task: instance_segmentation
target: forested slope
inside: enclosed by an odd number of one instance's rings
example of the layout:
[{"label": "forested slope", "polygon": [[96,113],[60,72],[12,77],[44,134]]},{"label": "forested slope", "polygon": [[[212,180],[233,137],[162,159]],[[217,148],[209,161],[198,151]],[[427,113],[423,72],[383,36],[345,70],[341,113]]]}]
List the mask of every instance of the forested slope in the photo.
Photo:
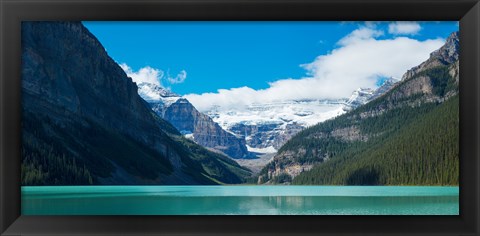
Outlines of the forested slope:
[{"label": "forested slope", "polygon": [[458,185],[458,125],[459,115],[458,94],[459,72],[458,53],[459,47],[458,31],[450,35],[444,46],[432,53],[428,60],[406,72],[401,81],[382,96],[352,111],[304,130],[288,141],[279,151],[272,161],[262,170],[258,179],[258,183],[276,184],[280,183],[342,185]]}]

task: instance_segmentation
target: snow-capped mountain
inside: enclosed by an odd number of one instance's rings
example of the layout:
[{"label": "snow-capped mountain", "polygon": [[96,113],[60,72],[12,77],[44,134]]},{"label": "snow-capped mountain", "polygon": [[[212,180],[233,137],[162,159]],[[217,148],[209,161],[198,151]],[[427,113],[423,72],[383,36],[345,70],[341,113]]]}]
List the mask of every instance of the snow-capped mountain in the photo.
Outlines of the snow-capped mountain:
[{"label": "snow-capped mountain", "polygon": [[160,117],[164,118],[165,114],[165,110],[179,99],[182,97],[162,87],[155,84],[143,82],[138,84],[138,93],[144,100],[148,102],[153,111],[155,111]]},{"label": "snow-capped mountain", "polygon": [[224,129],[239,136],[244,136],[249,150],[253,152],[268,153],[276,152],[283,144],[296,134],[305,128],[335,117],[358,107],[380,96],[394,87],[398,80],[392,78],[385,81],[383,85],[376,89],[366,88],[360,88],[353,92],[350,98],[331,100],[299,100],[285,101],[274,103],[255,104],[242,108],[225,110],[218,106],[206,112],[210,117]]},{"label": "snow-capped mountain", "polygon": [[395,86],[397,85],[400,80],[392,77],[384,81],[382,85],[376,89],[366,88],[360,88],[353,92],[351,96],[345,104],[344,108],[347,112],[348,111],[352,110],[373,100],[379,97],[387,92]]},{"label": "snow-capped mountain", "polygon": [[244,139],[224,130],[208,116],[198,111],[188,100],[157,85],[149,83],[140,83],[138,86],[138,94],[147,101],[154,112],[174,126],[177,130],[188,138],[205,147],[214,149],[223,153],[233,158],[250,158],[252,156],[247,149]]},{"label": "snow-capped mountain", "polygon": [[388,79],[384,81],[384,82],[381,86],[377,88],[367,102],[375,99],[384,94],[397,85],[399,81],[401,80],[393,77],[392,77]]},{"label": "snow-capped mountain", "polygon": [[376,91],[370,88],[360,88],[356,90],[355,90],[351,96],[345,104],[345,110],[349,111],[368,102],[375,92]]},{"label": "snow-capped mountain", "polygon": [[336,100],[307,100],[285,101],[275,103],[255,104],[236,110],[224,110],[218,106],[205,113],[208,115],[224,129],[240,136],[244,136],[247,144],[250,151],[268,153],[274,152],[284,144],[289,139],[294,135],[306,127],[311,126],[323,121],[344,113],[344,105],[347,99],[340,99]]},{"label": "snow-capped mountain", "polygon": [[143,82],[138,84],[138,93],[142,98],[148,102],[153,101],[159,101],[159,100],[167,102],[175,102],[180,96],[160,86],[150,83]]},{"label": "snow-capped mountain", "polygon": [[[219,150],[234,158],[244,158],[252,156],[247,152],[262,153],[274,153],[293,136],[304,129],[347,112],[370,101],[384,93],[394,86],[397,80],[390,79],[377,89],[360,88],[353,92],[350,98],[340,99],[312,99],[283,101],[250,105],[245,107],[238,107],[234,109],[224,109],[219,106],[215,106],[210,110],[201,113],[186,99],[159,86],[145,83],[138,84],[139,93],[150,105],[155,112],[171,123],[182,133],[201,145]],[[200,125],[206,122],[210,125]]]}]

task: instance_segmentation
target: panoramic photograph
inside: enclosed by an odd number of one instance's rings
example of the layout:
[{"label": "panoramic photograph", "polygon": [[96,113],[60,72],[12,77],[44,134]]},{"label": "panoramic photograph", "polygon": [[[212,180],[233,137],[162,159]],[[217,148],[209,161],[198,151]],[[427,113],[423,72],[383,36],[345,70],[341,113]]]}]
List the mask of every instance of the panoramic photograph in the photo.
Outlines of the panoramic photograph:
[{"label": "panoramic photograph", "polygon": [[459,25],[457,21],[381,21],[377,22],[341,21],[24,21],[21,26],[22,48],[21,82],[22,86],[21,207],[22,215],[459,215]]}]

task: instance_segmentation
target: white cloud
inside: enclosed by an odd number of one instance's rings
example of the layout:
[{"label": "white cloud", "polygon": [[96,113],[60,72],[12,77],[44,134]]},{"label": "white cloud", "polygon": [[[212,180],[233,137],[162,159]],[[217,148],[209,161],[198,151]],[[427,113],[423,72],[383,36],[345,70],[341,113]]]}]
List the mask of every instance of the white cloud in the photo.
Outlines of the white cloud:
[{"label": "white cloud", "polygon": [[388,26],[388,31],[390,34],[403,35],[414,35],[418,33],[421,29],[421,25],[416,22],[402,21],[399,21],[391,23]]},{"label": "white cloud", "polygon": [[176,84],[183,83],[185,80],[187,76],[187,72],[185,70],[181,70],[175,77],[171,77],[168,72],[167,75],[167,79],[170,84]]},{"label": "white cloud", "polygon": [[239,109],[243,106],[255,103],[266,103],[276,101],[307,99],[332,99],[349,97],[353,91],[360,87],[367,87],[374,88],[377,80],[383,77],[393,77],[400,78],[409,69],[428,59],[430,53],[443,45],[444,39],[437,39],[421,41],[405,37],[398,37],[391,39],[376,39],[384,33],[371,26],[367,26],[353,31],[338,42],[339,47],[327,54],[319,56],[312,62],[303,66],[307,71],[308,76],[298,79],[287,79],[279,80],[269,84],[269,88],[260,90],[244,87],[219,90],[215,93],[191,94],[185,96],[199,111],[206,111],[215,106],[220,106],[220,109]]},{"label": "white cloud", "polygon": [[164,75],[164,72],[158,69],[153,68],[149,66],[144,67],[140,69],[137,71],[133,71],[131,67],[129,67],[126,63],[122,63],[118,65],[124,70],[127,75],[127,76],[131,77],[134,82],[139,83],[145,82],[150,83],[157,85],[161,85],[160,81]]},{"label": "white cloud", "polygon": [[138,84],[144,82],[151,83],[159,86],[163,86],[161,81],[165,79],[168,84],[174,84],[183,83],[187,76],[187,72],[184,70],[180,71],[175,77],[170,76],[168,72],[166,77],[164,71],[148,66],[142,68],[137,71],[133,71],[133,69],[125,63],[118,64],[132,80]]},{"label": "white cloud", "polygon": [[315,80],[323,88],[322,94],[329,97],[342,96],[348,96],[350,92],[360,87],[374,87],[378,78],[385,77],[393,77],[400,78],[408,69],[419,64],[428,58],[430,53],[443,45],[443,40],[438,39],[434,40],[419,41],[404,37],[399,37],[394,39],[377,40],[373,38],[363,39],[357,39],[349,44],[335,50],[328,54],[317,57],[314,62],[304,66]]},{"label": "white cloud", "polygon": [[340,42],[336,43],[343,46],[350,44],[361,41],[361,40],[372,39],[383,35],[383,31],[377,30],[375,29],[373,24],[369,23],[368,25],[360,28],[353,31],[349,34],[338,41]]}]

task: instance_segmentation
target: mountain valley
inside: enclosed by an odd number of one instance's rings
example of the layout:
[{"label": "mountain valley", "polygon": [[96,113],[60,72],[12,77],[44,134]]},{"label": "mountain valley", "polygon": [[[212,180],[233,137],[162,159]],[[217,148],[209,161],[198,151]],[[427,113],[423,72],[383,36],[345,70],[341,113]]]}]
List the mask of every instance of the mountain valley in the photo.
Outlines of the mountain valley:
[{"label": "mountain valley", "polygon": [[391,77],[382,79],[376,88],[357,88],[349,97],[333,99],[295,99],[253,103],[235,107],[212,106],[203,110],[197,108],[187,95],[183,96],[162,87],[161,83],[135,82],[121,66],[111,58],[99,40],[80,22],[23,22],[22,28],[22,185],[185,185],[249,184],[314,185],[458,185],[459,157],[459,35],[457,31],[450,35],[443,46],[430,54],[427,60],[405,72],[401,79]]}]

